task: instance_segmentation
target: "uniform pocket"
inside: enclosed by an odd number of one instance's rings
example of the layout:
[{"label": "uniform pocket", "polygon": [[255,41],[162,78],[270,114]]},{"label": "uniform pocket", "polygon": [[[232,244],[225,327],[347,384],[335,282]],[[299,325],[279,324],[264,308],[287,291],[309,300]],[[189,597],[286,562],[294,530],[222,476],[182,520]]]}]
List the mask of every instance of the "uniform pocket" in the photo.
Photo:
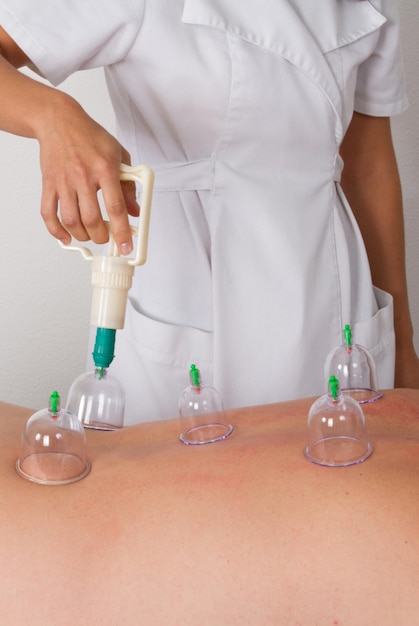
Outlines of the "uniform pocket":
[{"label": "uniform pocket", "polygon": [[112,372],[124,385],[126,392],[126,408],[124,424],[128,425],[148,421],[154,421],[176,417],[178,413],[178,399],[181,392],[189,383],[189,367],[193,362],[201,371],[204,382],[210,383],[212,379],[212,333],[189,327],[174,325],[153,319],[136,310],[129,299],[127,306],[124,330],[117,333],[116,356],[112,366]]},{"label": "uniform pocket", "polygon": [[393,299],[391,295],[375,287],[374,291],[377,303],[378,309],[374,316],[367,320],[355,322],[352,327],[354,342],[366,348],[370,353],[374,359],[377,371],[378,384],[380,388],[392,388],[394,384],[395,356],[395,340],[393,316]]},{"label": "uniform pocket", "polygon": [[212,333],[191,327],[182,326],[156,320],[145,315],[137,310],[130,298],[128,302],[125,328],[131,336],[134,347],[148,358],[152,359],[159,363],[177,367],[189,366],[191,362],[199,362],[201,368],[205,367],[212,368],[211,358],[212,350]]}]

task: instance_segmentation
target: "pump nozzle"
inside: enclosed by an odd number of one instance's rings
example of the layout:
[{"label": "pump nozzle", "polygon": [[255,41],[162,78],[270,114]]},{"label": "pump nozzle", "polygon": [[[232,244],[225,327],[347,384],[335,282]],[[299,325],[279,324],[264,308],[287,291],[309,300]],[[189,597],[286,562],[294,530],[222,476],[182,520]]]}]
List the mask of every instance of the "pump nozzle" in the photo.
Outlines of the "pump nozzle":
[{"label": "pump nozzle", "polygon": [[339,395],[339,381],[333,374],[329,379],[329,385],[328,383],[329,388],[329,392],[334,401],[335,400],[337,399]]},{"label": "pump nozzle", "polygon": [[55,391],[50,395],[49,402],[49,411],[52,416],[56,418],[59,413],[61,408],[61,402],[59,392]]},{"label": "pump nozzle", "polygon": [[351,347],[352,343],[352,332],[351,328],[349,324],[346,324],[343,331],[343,335],[344,337],[345,343],[348,348]]},{"label": "pump nozzle", "polygon": [[198,369],[194,363],[190,367],[190,372],[189,370],[191,384],[197,389],[199,389],[201,385],[201,378],[199,369]]},{"label": "pump nozzle", "polygon": [[114,350],[116,334],[116,329],[101,328],[97,328],[95,344],[92,354],[95,366],[99,369],[101,379],[103,375],[103,370],[109,367],[114,357]]}]

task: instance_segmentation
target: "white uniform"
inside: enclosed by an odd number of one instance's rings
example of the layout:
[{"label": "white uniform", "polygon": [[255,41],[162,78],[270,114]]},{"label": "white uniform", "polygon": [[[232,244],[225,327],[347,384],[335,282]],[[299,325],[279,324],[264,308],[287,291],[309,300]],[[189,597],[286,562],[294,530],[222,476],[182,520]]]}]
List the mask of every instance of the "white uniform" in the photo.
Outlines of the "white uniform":
[{"label": "white uniform", "polygon": [[77,0],[0,0],[0,22],[46,77],[56,85],[77,69],[104,66],[117,117],[119,141],[130,151],[133,163],[148,163],[156,172],[148,262],[136,271],[124,331],[118,331],[116,358],[110,370],[125,384],[128,404],[126,424],[176,415],[178,394],[188,383],[189,364],[196,363],[206,381],[216,385],[228,407],[265,403],[325,392],[323,368],[328,352],[341,343],[343,325],[352,324],[354,341],[368,347],[376,360],[380,387],[393,385],[394,343],[391,297],[373,288],[364,245],[356,223],[339,186],[342,164],[337,152],[354,110],[371,115],[390,116],[406,108],[395,0],[321,0],[280,0]]}]

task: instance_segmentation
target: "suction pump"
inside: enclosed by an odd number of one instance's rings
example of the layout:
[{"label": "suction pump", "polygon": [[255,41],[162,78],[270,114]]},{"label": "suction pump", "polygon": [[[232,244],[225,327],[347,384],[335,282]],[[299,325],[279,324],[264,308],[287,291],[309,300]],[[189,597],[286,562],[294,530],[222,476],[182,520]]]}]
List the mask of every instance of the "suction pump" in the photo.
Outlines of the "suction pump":
[{"label": "suction pump", "polygon": [[79,251],[85,259],[92,262],[91,282],[93,289],[90,321],[90,325],[97,328],[93,354],[94,370],[81,375],[73,383],[70,389],[66,406],[68,410],[74,413],[85,427],[103,430],[111,430],[123,427],[125,404],[125,391],[120,382],[107,371],[113,361],[115,350],[116,330],[124,328],[127,299],[135,267],[146,263],[149,223],[154,176],[151,169],[143,165],[132,167],[121,165],[120,180],[132,180],[141,184],[141,207],[138,228],[132,227],[132,234],[137,237],[135,257],[120,257],[118,250],[108,223],[109,233],[109,250],[106,256],[95,256],[89,248],[61,244],[65,249]]}]

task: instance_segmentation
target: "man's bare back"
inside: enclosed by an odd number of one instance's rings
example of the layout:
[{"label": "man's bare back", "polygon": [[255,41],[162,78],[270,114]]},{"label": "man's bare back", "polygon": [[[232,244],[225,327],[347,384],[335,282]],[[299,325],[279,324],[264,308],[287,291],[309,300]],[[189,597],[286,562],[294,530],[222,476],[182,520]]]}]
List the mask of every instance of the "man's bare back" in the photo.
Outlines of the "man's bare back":
[{"label": "man's bare back", "polygon": [[81,482],[61,487],[44,487],[21,480],[13,466],[19,451],[21,430],[31,411],[0,403],[2,438],[0,444],[0,568],[0,623],[15,626],[114,625],[189,626],[300,625],[307,626],[390,626],[419,623],[419,391],[386,391],[383,399],[363,408],[375,452],[364,464],[345,468],[327,468],[313,465],[304,458],[307,413],[313,399],[309,399],[228,412],[235,431],[228,440],[207,446],[189,447],[178,442],[179,425],[177,420],[139,425],[115,432],[87,431],[88,454],[93,466],[90,474]]}]

